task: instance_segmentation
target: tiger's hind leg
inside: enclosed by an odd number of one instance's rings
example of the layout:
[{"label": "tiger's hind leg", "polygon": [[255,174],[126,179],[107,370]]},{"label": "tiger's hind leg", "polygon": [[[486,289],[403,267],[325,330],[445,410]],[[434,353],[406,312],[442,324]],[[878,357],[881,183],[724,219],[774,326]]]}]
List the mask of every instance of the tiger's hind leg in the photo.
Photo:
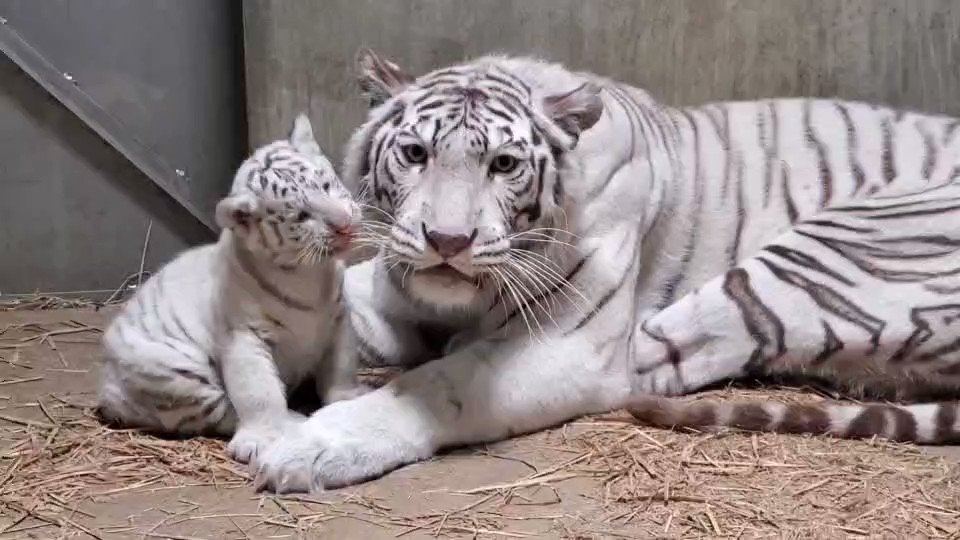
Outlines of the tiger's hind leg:
[{"label": "tiger's hind leg", "polygon": [[668,394],[684,393],[724,379],[754,374],[813,375],[869,394],[873,390],[888,394],[891,386],[899,397],[920,397],[925,391],[950,392],[960,376],[960,217],[955,210],[960,199],[960,182],[912,194],[861,201],[855,206],[831,208],[799,224],[732,269],[644,322],[635,332],[638,372],[646,376],[648,390]]},{"label": "tiger's hind leg", "polygon": [[231,436],[237,428],[237,416],[227,397],[215,366],[206,354],[193,344],[177,341],[156,342],[123,327],[110,328],[104,338],[105,354],[103,361],[98,399],[100,414],[106,419],[123,426],[182,436],[206,434],[220,436]]},{"label": "tiger's hind leg", "polygon": [[[937,325],[908,325],[902,311],[915,314],[930,307],[860,297],[857,305],[851,299],[818,289],[811,295],[830,295],[835,303],[821,312],[781,288],[764,263],[750,260],[643,323],[634,337],[632,395],[628,410],[642,423],[667,427],[687,427],[710,431],[727,427],[751,431],[828,434],[845,438],[883,437],[891,440],[929,444],[960,444],[960,333],[951,328],[960,318],[960,302],[934,308],[940,312]],[[792,377],[796,380],[823,379],[848,396],[887,400],[908,404],[838,402],[829,400],[806,404],[769,401],[738,403],[708,399],[684,400],[664,396],[683,394],[711,384],[754,374]],[[896,308],[882,319],[886,330],[878,335],[865,330],[869,315],[892,305]],[[937,301],[914,294],[894,298]]]},{"label": "tiger's hind leg", "polygon": [[[816,377],[858,396],[927,403],[903,406],[838,404],[800,412],[772,403],[767,409],[718,407],[709,412],[707,404],[688,410],[660,402],[664,409],[687,415],[680,424],[748,425],[762,429],[827,432],[843,436],[881,435],[900,440],[942,442],[960,438],[960,305],[960,223],[955,210],[960,199],[960,182],[910,196],[864,201],[852,207],[829,209],[778,238],[760,252],[642,323],[633,338],[634,390],[640,400],[644,394],[679,395],[723,380],[752,375]],[[647,417],[653,412],[647,406],[639,415]]]},{"label": "tiger's hind leg", "polygon": [[846,397],[907,402],[960,399],[960,298],[948,299],[924,293],[916,284],[891,284],[877,294],[865,294],[856,287],[826,280],[814,281],[797,266],[766,253],[746,261],[637,326],[633,339],[636,387],[637,391],[665,395],[681,395],[727,380],[754,376],[823,382]]}]

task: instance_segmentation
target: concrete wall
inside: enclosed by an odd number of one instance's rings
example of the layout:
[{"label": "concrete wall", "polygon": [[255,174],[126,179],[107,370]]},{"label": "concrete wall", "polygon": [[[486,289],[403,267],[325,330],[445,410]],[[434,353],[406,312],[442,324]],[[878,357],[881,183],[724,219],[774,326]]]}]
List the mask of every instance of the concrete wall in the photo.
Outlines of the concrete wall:
[{"label": "concrete wall", "polygon": [[309,108],[323,146],[334,156],[364,115],[352,78],[352,57],[362,44],[389,56],[415,73],[493,50],[540,54],[578,69],[593,71],[645,87],[667,103],[689,104],[712,100],[794,95],[837,96],[960,115],[960,2],[956,0],[322,0],[244,0],[247,69],[248,119],[252,143],[261,143],[283,133],[295,110]]},{"label": "concrete wall", "polygon": [[138,268],[148,222],[154,221],[145,268],[152,269],[186,247],[215,237],[210,226],[215,202],[227,190],[246,147],[245,102],[243,88],[241,5],[233,0],[40,0],[0,0],[0,52],[0,92],[0,294],[112,289]]},{"label": "concrete wall", "polygon": [[[376,48],[416,73],[493,50],[538,54],[646,87],[667,102],[678,104],[720,99],[791,95],[841,96],[960,115],[960,4],[953,0],[243,0],[243,28],[246,38],[247,97],[239,71],[237,3],[233,0],[84,0],[81,8],[72,0],[0,0],[0,27],[19,31],[53,67],[76,76],[77,86],[142,145],[185,176],[165,179],[202,213],[209,213],[246,146],[242,104],[246,102],[251,145],[284,135],[296,110],[309,109],[321,142],[333,157],[365,114],[352,77],[354,52],[362,45]],[[56,290],[110,289],[137,267],[147,223],[154,222],[147,268],[155,267],[183,247],[210,238],[210,233],[125,158],[6,59],[0,58],[0,294]]]},{"label": "concrete wall", "polygon": [[149,222],[153,220],[146,268],[151,269],[187,246],[210,238],[210,232],[163,193],[138,170],[4,56],[0,55],[0,184],[0,300],[9,295],[41,291],[99,291],[116,289],[125,277],[137,271]]}]

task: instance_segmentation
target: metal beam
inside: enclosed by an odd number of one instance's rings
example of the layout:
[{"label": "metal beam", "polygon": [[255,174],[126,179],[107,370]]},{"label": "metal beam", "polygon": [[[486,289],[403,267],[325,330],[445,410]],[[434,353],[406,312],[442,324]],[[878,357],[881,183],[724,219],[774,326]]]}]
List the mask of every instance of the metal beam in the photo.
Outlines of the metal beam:
[{"label": "metal beam", "polygon": [[147,145],[135,136],[116,118],[92,99],[70,73],[59,69],[38,50],[27,42],[12,26],[11,22],[0,15],[0,50],[49,93],[122,155],[201,223],[215,232],[217,228],[212,219],[193,204],[182,187],[187,180],[185,171],[173,167]]}]

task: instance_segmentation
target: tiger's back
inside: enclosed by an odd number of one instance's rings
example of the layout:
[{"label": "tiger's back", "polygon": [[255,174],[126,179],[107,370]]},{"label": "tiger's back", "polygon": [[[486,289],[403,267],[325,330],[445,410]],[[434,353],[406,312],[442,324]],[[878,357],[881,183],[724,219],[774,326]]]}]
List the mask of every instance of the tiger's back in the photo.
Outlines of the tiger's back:
[{"label": "tiger's back", "polygon": [[651,231],[652,237],[661,234],[668,239],[644,279],[649,285],[642,294],[656,310],[663,309],[689,291],[762,249],[766,244],[795,225],[826,208],[880,196],[915,192],[960,179],[960,120],[944,116],[910,113],[863,103],[821,99],[791,99],[722,103],[669,111],[679,144],[678,168],[683,170],[660,212],[671,215],[662,225],[664,232]]}]

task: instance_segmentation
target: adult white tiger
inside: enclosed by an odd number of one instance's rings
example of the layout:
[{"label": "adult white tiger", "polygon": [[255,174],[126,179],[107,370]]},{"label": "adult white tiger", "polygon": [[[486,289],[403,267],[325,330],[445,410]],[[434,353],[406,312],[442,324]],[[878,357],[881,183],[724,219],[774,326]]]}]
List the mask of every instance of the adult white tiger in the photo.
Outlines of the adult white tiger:
[{"label": "adult white tiger", "polygon": [[[797,99],[673,109],[659,105],[644,92],[600,77],[525,58],[488,57],[414,78],[367,51],[360,56],[363,86],[374,108],[350,143],[345,180],[364,183],[372,202],[388,217],[379,258],[348,271],[347,291],[366,356],[394,362],[416,362],[432,355],[423,323],[462,333],[443,357],[405,373],[388,386],[355,400],[327,407],[273,445],[258,463],[258,485],[281,491],[316,489],[353,483],[432,454],[442,447],[505,438],[584,414],[629,406],[659,423],[740,424],[727,408],[690,410],[676,403],[646,399],[652,393],[675,395],[748,372],[814,374],[871,391],[878,381],[914,398],[933,388],[957,396],[957,334],[942,331],[957,324],[960,229],[960,121],[850,103]],[[956,403],[905,407],[847,405],[831,410],[764,405],[738,408],[754,427],[860,435],[910,435],[925,442],[957,439]],[[906,416],[914,423],[912,431],[895,427]]]},{"label": "adult white tiger", "polygon": [[356,352],[342,297],[343,265],[332,253],[346,248],[361,212],[315,141],[309,120],[302,114],[295,121],[289,138],[259,147],[238,169],[229,195],[217,205],[217,221],[224,229],[217,243],[193,248],[181,254],[144,283],[106,330],[99,400],[104,416],[130,426],[184,435],[207,433],[232,436],[227,450],[245,463],[276,438],[285,427],[303,418],[287,409],[286,390],[313,375],[321,398],[329,402],[352,397],[365,390],[355,382]]}]

